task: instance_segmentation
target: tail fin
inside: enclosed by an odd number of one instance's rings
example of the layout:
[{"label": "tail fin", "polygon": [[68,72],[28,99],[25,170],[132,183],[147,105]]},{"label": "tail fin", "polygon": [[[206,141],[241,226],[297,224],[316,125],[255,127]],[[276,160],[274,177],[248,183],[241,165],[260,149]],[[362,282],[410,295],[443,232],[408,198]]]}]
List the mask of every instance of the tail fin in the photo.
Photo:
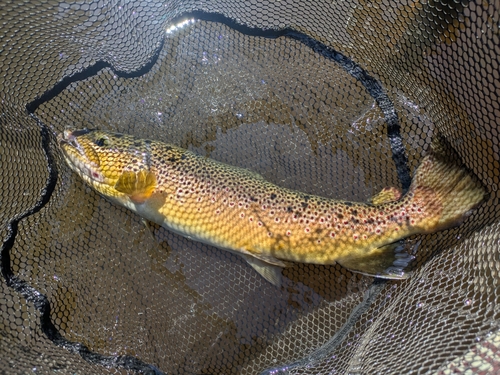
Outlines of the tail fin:
[{"label": "tail fin", "polygon": [[[433,140],[431,153],[424,157],[414,176],[408,194],[396,203],[399,196],[398,191],[393,188],[384,190],[372,199],[372,205],[387,205],[402,204],[408,213],[405,218],[408,222],[407,231],[397,231],[398,235],[408,236],[414,234],[431,233],[459,225],[471,214],[475,208],[488,198],[488,193],[486,189],[476,176],[464,166],[457,154],[443,137],[439,135]],[[343,258],[337,260],[341,265],[355,272],[387,279],[404,279],[409,275],[405,270],[406,266],[412,261],[413,256],[403,248],[410,243],[399,241],[369,249],[366,253],[354,252]]]},{"label": "tail fin", "polygon": [[441,135],[437,135],[432,142],[432,152],[424,158],[416,172],[408,193],[412,198],[411,203],[415,203],[420,207],[424,207],[428,214],[418,225],[421,230],[427,233],[450,228],[461,224],[466,218],[472,214],[473,210],[489,197],[486,189],[476,176],[464,166],[457,154],[445,139]]}]

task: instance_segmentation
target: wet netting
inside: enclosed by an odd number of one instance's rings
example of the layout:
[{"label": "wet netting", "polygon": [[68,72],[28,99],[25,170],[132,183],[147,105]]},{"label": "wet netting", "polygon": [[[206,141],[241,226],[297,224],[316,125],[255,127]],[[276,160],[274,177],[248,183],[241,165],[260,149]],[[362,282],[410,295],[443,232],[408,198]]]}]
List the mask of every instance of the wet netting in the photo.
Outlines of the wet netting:
[{"label": "wet netting", "polygon": [[[380,0],[306,1],[278,0],[74,1],[2,1],[0,32],[0,234],[0,374],[422,374],[486,374],[500,371],[500,233],[499,229],[500,7],[499,0]],[[414,171],[440,132],[488,189],[490,196],[459,228],[409,238],[406,245],[415,256],[412,275],[404,281],[388,281],[353,273],[339,265],[296,264],[283,270],[283,283],[279,288],[269,283],[236,254],[190,240],[152,223],[147,226],[139,216],[110,202],[88,187],[65,163],[56,136],[68,127],[103,129],[171,143],[216,160],[255,171],[277,185],[331,198],[365,202],[387,185],[407,190]]]}]

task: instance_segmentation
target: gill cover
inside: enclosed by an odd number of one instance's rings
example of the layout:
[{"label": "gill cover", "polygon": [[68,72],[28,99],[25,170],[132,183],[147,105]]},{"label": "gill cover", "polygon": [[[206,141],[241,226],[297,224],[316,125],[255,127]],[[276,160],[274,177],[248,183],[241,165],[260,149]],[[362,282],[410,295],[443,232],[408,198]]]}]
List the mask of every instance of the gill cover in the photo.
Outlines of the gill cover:
[{"label": "gill cover", "polygon": [[114,197],[116,192],[124,194],[129,197],[132,202],[139,204],[144,203],[153,193],[157,186],[156,175],[150,169],[148,144],[144,142],[139,142],[132,137],[123,134],[106,132],[97,130],[81,129],[83,130],[66,130],[59,138],[66,159],[70,165],[77,173],[90,179],[89,183],[97,190],[106,196]]}]

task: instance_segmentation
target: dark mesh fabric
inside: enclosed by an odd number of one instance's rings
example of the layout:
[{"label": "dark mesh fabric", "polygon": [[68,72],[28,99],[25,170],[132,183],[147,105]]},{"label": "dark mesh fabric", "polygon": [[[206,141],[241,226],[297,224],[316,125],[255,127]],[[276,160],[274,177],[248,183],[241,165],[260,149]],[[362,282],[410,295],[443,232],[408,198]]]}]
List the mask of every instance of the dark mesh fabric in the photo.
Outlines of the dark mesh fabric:
[{"label": "dark mesh fabric", "polygon": [[[0,32],[0,168],[0,268],[0,374],[170,373],[175,374],[396,374],[407,373],[464,374],[500,372],[499,233],[500,2],[374,1],[224,1],[128,2],[18,2],[2,4]],[[409,178],[430,146],[433,135],[440,131],[490,191],[490,199],[458,228],[409,239],[406,247],[416,255],[412,276],[404,281],[387,282],[351,273],[339,265],[321,266],[298,264],[284,270],[284,285],[279,289],[264,280],[239,256],[184,238],[156,225],[146,227],[140,217],[107,201],[85,185],[64,163],[55,136],[67,127],[111,130],[172,143],[224,162],[256,171],[275,184],[327,197],[364,202],[387,185],[407,189]]]}]

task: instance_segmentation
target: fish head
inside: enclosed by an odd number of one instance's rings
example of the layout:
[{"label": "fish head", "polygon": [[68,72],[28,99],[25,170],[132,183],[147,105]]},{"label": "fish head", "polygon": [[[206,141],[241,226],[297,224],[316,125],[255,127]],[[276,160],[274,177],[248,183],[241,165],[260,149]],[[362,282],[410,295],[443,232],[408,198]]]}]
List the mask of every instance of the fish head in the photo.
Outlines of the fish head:
[{"label": "fish head", "polygon": [[102,194],[111,198],[119,198],[125,195],[133,196],[138,190],[150,192],[154,189],[156,181],[151,176],[150,167],[150,157],[149,146],[151,141],[137,139],[131,136],[98,130],[80,129],[82,130],[66,130],[57,137],[65,159],[70,168],[74,171],[88,184]]}]

